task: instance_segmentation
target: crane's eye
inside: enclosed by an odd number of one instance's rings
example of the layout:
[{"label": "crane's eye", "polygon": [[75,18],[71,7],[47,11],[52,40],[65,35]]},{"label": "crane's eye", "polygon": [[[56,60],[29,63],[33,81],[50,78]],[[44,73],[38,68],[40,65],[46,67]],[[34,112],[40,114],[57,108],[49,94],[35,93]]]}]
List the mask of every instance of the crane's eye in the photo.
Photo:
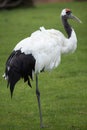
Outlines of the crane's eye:
[{"label": "crane's eye", "polygon": [[71,11],[67,11],[66,14],[69,15],[71,14]]}]

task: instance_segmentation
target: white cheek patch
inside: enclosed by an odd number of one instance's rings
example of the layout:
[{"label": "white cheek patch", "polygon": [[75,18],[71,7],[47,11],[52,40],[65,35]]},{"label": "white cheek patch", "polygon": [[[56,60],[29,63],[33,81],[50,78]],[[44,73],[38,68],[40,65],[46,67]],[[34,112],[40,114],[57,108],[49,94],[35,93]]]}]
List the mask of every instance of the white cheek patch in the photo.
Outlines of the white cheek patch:
[{"label": "white cheek patch", "polygon": [[61,15],[62,16],[66,15],[66,9],[63,9]]}]

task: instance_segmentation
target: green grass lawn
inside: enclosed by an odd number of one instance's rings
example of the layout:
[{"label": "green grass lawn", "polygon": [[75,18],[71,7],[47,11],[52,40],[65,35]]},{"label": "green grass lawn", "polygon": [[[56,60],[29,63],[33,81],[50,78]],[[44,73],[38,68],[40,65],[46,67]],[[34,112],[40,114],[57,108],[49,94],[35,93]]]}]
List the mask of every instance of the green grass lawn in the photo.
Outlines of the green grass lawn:
[{"label": "green grass lawn", "polygon": [[78,41],[78,47],[75,53],[64,56],[61,57],[61,62],[60,66],[51,72],[46,72],[39,75],[39,86],[41,94],[41,98],[43,117],[44,123],[47,127],[46,130],[87,130],[87,2],[74,2],[70,3],[62,3],[43,5],[38,5],[36,8],[24,9],[4,10],[0,11],[0,130],[40,130],[39,123],[39,118],[37,102],[35,91],[35,80],[32,84],[32,89],[27,86],[27,84],[24,84],[22,79],[18,82],[15,89],[12,101],[10,97],[10,92],[6,85],[6,81],[2,77],[4,71],[6,59],[7,59],[12,50],[19,41],[24,38],[27,37],[41,26],[45,26],[45,28],[53,28],[57,29],[61,31],[66,35],[66,34],[61,23],[60,17],[60,13],[62,9],[67,7],[71,9],[75,15],[81,19],[83,23],[81,24],[73,21],[69,21],[75,30],[77,35]]}]

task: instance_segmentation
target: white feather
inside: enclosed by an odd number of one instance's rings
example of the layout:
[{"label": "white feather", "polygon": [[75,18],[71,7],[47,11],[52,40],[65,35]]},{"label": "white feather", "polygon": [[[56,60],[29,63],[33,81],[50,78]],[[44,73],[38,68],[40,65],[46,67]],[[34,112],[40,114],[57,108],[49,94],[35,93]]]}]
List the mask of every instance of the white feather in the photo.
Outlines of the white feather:
[{"label": "white feather", "polygon": [[[64,37],[64,36],[61,32],[54,29],[50,29],[46,30],[44,27],[40,27],[40,30],[38,30],[33,33],[32,33],[30,37],[26,38],[18,43],[14,49],[15,51],[17,50],[21,50],[22,53],[28,54],[32,54],[36,60],[35,69],[35,73],[39,73],[44,67],[44,70],[50,70],[58,66],[60,62],[61,58],[61,53],[68,53],[69,49],[70,49],[71,52],[72,47],[69,42],[68,43],[68,39]],[[69,47],[71,46],[71,48]]]}]

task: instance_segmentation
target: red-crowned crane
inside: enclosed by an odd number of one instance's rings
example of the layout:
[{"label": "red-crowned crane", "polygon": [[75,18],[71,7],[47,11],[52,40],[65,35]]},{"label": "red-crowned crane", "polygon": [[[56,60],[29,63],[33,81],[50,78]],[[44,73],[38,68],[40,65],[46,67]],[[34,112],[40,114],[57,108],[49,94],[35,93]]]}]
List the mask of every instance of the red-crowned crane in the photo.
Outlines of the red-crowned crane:
[{"label": "red-crowned crane", "polygon": [[33,33],[32,33],[30,37],[24,39],[18,43],[7,60],[6,65],[5,74],[2,76],[8,81],[7,86],[10,86],[11,98],[12,96],[15,85],[20,79],[21,78],[23,78],[25,83],[27,81],[29,86],[31,87],[30,79],[33,79],[34,73],[36,76],[36,92],[38,103],[40,118],[40,126],[43,127],[42,115],[40,101],[40,93],[38,87],[38,74],[41,72],[52,70],[58,66],[61,60],[61,54],[70,53],[71,51],[71,53],[75,51],[77,47],[77,40],[75,32],[73,28],[69,25],[68,20],[69,19],[74,19],[79,22],[81,23],[80,19],[73,15],[70,9],[63,9],[61,13],[61,18],[62,22],[67,34],[68,34],[68,38],[65,37],[60,31],[53,29],[45,29],[44,27],[40,27],[40,30],[38,30]]}]

